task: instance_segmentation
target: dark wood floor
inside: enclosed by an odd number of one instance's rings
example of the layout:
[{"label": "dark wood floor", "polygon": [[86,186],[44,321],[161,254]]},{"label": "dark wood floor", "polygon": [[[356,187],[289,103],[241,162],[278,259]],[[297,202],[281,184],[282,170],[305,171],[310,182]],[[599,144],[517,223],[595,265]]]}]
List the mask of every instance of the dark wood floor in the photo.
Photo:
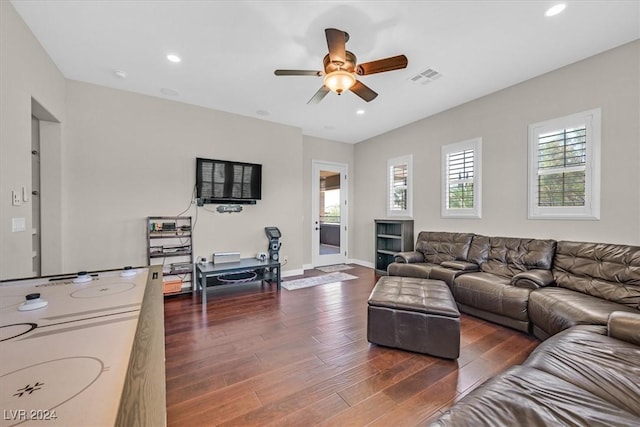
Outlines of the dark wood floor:
[{"label": "dark wood floor", "polygon": [[[292,291],[282,290],[278,293],[273,285],[253,284],[210,289],[207,308],[203,311],[198,297],[187,296],[167,299],[165,305],[167,401],[168,425],[173,426],[235,425],[350,426],[424,425],[438,416],[442,411],[490,377],[512,365],[521,363],[539,343],[535,338],[470,316],[462,315],[461,356],[456,362],[369,344],[366,339],[366,301],[376,280],[372,269],[356,266],[347,272],[360,277],[353,280]],[[312,269],[307,275],[321,274]]]}]

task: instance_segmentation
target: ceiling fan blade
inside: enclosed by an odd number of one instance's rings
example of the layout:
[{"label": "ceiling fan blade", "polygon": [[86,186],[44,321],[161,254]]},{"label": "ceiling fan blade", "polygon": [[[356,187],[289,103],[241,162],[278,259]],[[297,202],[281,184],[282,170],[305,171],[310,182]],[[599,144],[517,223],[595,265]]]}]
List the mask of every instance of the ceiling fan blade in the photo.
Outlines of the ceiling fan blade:
[{"label": "ceiling fan blade", "polygon": [[284,70],[278,69],[273,72],[277,76],[320,76],[324,73],[320,71],[310,70]]},{"label": "ceiling fan blade", "polygon": [[314,95],[307,103],[308,104],[317,104],[330,92],[329,88],[323,85]]},{"label": "ceiling fan blade", "polygon": [[365,101],[369,102],[376,98],[378,94],[367,86],[361,83],[358,79],[355,84],[350,88],[350,90]]},{"label": "ceiling fan blade", "polygon": [[358,65],[356,70],[358,75],[368,75],[383,72],[406,68],[408,64],[407,56],[403,55],[399,55],[397,56],[391,57],[374,61],[373,61]]},{"label": "ceiling fan blade", "polygon": [[332,62],[337,62],[346,63],[346,42],[348,38],[348,34],[346,32],[332,28],[325,29],[325,30],[325,31],[329,52],[329,57]]}]

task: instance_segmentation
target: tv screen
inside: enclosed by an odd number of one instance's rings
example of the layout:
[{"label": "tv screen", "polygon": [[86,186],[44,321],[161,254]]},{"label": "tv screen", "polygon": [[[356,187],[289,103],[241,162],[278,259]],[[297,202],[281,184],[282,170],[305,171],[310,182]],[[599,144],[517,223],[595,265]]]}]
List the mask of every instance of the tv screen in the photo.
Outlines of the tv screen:
[{"label": "tv screen", "polygon": [[196,187],[197,197],[202,203],[213,204],[239,203],[248,204],[254,204],[261,199],[261,173],[262,165],[258,164],[231,161],[197,158],[196,173]]}]

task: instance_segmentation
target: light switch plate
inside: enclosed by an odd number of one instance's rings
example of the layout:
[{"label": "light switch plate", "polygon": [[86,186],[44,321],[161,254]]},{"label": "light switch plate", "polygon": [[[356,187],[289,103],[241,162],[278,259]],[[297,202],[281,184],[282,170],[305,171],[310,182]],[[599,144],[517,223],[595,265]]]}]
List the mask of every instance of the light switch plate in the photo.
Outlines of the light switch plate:
[{"label": "light switch plate", "polygon": [[12,218],[12,232],[21,232],[25,231],[26,227],[26,223],[25,218]]}]

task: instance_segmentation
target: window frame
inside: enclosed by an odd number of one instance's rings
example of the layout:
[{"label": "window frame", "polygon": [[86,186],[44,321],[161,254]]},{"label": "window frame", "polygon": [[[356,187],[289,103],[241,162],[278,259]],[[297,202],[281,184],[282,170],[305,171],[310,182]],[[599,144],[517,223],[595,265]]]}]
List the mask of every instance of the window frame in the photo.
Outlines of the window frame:
[{"label": "window frame", "polygon": [[[528,164],[528,219],[558,219],[581,220],[600,220],[601,140],[601,108],[594,109],[528,125],[528,151],[529,155]],[[585,193],[585,206],[538,206],[538,200],[539,183],[538,178],[538,157],[539,135],[557,131],[580,127],[586,126]]]},{"label": "window frame", "polygon": [[[402,217],[413,218],[413,169],[412,165],[413,161],[413,155],[411,154],[389,159],[388,158],[386,173],[386,209],[388,217]],[[401,210],[397,209],[392,209],[391,196],[391,192],[392,172],[393,168],[402,165],[407,165],[406,204],[406,209]]]},{"label": "window frame", "polygon": [[[471,139],[441,146],[441,218],[463,218],[482,219],[482,138],[478,137]],[[449,155],[465,151],[468,150],[473,150],[473,208],[448,208],[450,182],[448,178],[449,165],[448,158]]]}]

